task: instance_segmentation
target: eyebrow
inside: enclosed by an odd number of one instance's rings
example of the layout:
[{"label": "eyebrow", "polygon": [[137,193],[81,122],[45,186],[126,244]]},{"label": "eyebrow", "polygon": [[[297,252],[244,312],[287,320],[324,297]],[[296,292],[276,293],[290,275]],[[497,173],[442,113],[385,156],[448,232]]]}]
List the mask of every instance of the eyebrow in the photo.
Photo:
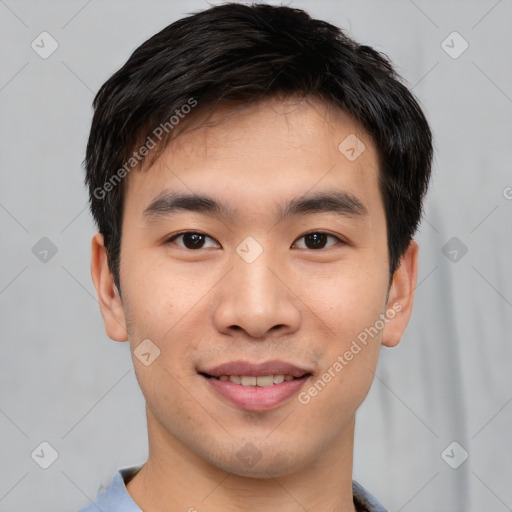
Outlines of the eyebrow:
[{"label": "eyebrow", "polygon": [[[354,195],[345,191],[333,191],[308,194],[294,198],[285,204],[278,206],[276,215],[278,222],[289,216],[317,213],[333,213],[350,218],[362,218],[368,215],[368,211],[364,204]],[[143,217],[149,221],[164,217],[183,211],[197,212],[213,217],[230,219],[236,217],[237,211],[231,208],[209,196],[198,194],[187,194],[175,192],[165,192],[156,197],[143,212]]]}]

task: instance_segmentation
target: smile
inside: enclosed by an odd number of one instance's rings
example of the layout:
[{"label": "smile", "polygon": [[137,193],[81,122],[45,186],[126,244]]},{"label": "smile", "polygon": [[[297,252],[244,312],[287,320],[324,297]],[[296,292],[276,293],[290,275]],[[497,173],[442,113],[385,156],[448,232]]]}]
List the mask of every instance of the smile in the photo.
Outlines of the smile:
[{"label": "smile", "polygon": [[200,374],[205,380],[209,388],[216,397],[221,399],[240,409],[248,411],[268,411],[276,408],[298,393],[305,383],[312,375],[308,373],[300,377],[280,374],[276,375],[248,376],[223,375],[218,377],[204,374]]},{"label": "smile", "polygon": [[217,377],[209,376],[225,382],[229,381],[236,384],[240,384],[244,386],[251,386],[266,387],[271,386],[275,384],[280,384],[285,381],[291,381],[297,378],[291,375],[285,375],[282,374],[278,375],[252,376],[246,376],[224,375]]}]

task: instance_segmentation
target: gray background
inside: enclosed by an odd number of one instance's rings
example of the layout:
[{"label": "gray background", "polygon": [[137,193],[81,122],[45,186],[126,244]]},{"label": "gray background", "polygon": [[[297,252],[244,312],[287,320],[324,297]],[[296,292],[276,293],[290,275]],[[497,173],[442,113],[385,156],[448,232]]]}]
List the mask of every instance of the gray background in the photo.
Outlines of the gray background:
[{"label": "gray background", "polygon": [[[435,135],[436,155],[432,188],[426,204],[426,214],[417,237],[421,250],[415,312],[401,344],[395,349],[383,349],[374,385],[358,414],[354,476],[391,511],[512,511],[512,403],[511,343],[512,319],[512,174],[511,169],[512,63],[512,0],[449,1],[294,1],[289,3],[347,29],[354,38],[388,54],[423,105]],[[208,7],[205,1],[42,1],[0,0],[0,52],[1,160],[0,225],[2,237],[0,275],[1,340],[0,379],[0,511],[75,511],[95,496],[100,483],[107,484],[116,468],[144,462],[147,452],[144,401],[136,381],[127,344],[115,343],[106,336],[89,272],[90,240],[96,230],[89,215],[81,165],[92,114],[91,102],[97,89],[145,39],[186,13]],[[30,46],[43,30],[49,32],[60,46],[48,59],[42,59]],[[42,469],[30,455],[45,440],[59,453],[49,469]],[[35,252],[31,249],[45,236],[57,247],[56,255]],[[461,461],[461,447],[440,455],[455,440],[470,456],[457,470],[451,468]],[[464,42],[451,32],[456,31],[470,44],[467,50],[456,58]]]}]

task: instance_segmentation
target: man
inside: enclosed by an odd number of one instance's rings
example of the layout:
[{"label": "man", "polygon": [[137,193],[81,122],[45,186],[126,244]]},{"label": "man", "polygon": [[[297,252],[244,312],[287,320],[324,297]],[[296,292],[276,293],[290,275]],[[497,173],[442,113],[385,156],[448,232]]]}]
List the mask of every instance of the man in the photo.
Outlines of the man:
[{"label": "man", "polygon": [[384,511],[383,506],[352,478],[355,413],[371,386],[381,344],[391,348],[399,343],[412,311],[419,250],[414,238],[430,176],[432,153],[431,131],[422,111],[385,56],[355,42],[337,28],[293,8],[231,3],[211,8],[173,23],[141,45],[98,92],[86,158],[87,181],[93,214],[100,231],[92,238],[92,276],[109,338],[130,343],[136,375],[146,401],[150,457],[144,464],[118,470],[110,483],[84,511],[254,511]]}]

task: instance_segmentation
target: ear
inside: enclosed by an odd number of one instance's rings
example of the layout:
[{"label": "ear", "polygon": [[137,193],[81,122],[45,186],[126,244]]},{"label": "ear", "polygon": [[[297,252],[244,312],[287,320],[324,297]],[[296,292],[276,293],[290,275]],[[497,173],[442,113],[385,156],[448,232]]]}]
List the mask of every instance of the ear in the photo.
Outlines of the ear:
[{"label": "ear", "polygon": [[392,282],[389,291],[387,306],[386,311],[386,315],[389,320],[386,324],[383,331],[382,344],[388,347],[394,347],[399,343],[409,321],[412,310],[417,279],[418,257],[419,248],[417,243],[412,239],[407,250],[403,256],[398,267],[393,275]]},{"label": "ear", "polygon": [[123,306],[118,290],[115,284],[113,276],[108,265],[107,253],[104,243],[103,235],[97,232],[92,239],[91,250],[91,274],[96,290],[107,335],[112,339],[116,341],[127,341],[128,337]]}]

